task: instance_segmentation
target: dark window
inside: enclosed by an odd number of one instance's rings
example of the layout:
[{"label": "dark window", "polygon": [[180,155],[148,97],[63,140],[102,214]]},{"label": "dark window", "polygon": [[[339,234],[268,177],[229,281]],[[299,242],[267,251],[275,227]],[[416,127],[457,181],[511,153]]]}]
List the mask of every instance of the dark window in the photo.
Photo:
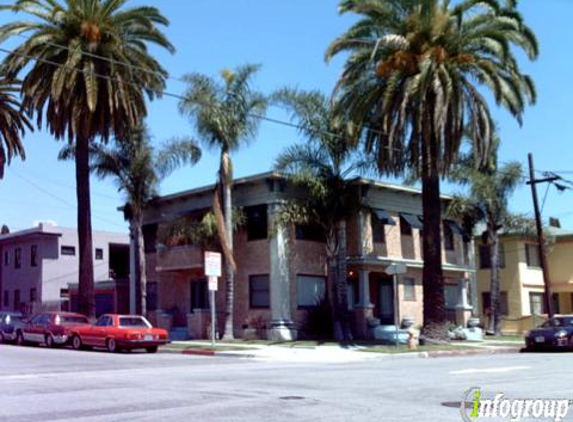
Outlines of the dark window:
[{"label": "dark window", "polygon": [[324,229],[320,225],[316,224],[309,224],[307,225],[296,225],[295,228],[296,239],[301,240],[321,242],[325,242],[326,239]]},{"label": "dark window", "polygon": [[[491,268],[491,258],[490,245],[480,245],[479,248],[480,265],[480,269],[487,269]],[[505,253],[504,244],[500,242],[499,247],[499,262],[500,268],[505,268]]]},{"label": "dark window", "polygon": [[245,210],[247,222],[247,237],[248,241],[259,240],[266,239],[268,234],[267,225],[268,227],[267,216],[267,206],[265,205],[246,207]]},{"label": "dark window", "polygon": [[61,246],[61,255],[70,256],[75,256],[76,254],[76,248],[73,246]]},{"label": "dark window", "polygon": [[411,278],[404,278],[403,280],[404,292],[404,301],[415,301],[416,299],[416,288],[415,290],[416,284],[415,279]]},{"label": "dark window", "polygon": [[104,315],[103,315],[96,321],[95,326],[102,327],[109,326],[113,326],[113,320],[110,316]]},{"label": "dark window", "polygon": [[530,303],[530,311],[531,315],[541,315],[546,313],[544,298],[544,293],[539,293],[531,292],[529,293]]},{"label": "dark window", "polygon": [[3,304],[4,307],[8,307],[9,305],[9,291],[5,290],[7,291],[4,291]]},{"label": "dark window", "polygon": [[[503,291],[500,294],[500,315],[509,315],[508,306],[508,299],[507,292]],[[483,292],[482,295],[482,310],[484,314],[489,314],[489,310],[491,307],[491,296],[490,292]]]},{"label": "dark window", "polygon": [[103,260],[104,258],[104,253],[102,248],[96,248],[95,251],[95,259],[98,260]]},{"label": "dark window", "polygon": [[7,267],[10,263],[10,254],[8,250],[4,252],[4,263]]},{"label": "dark window", "polygon": [[37,299],[37,293],[35,288],[31,288],[30,291],[30,302],[35,302]]},{"label": "dark window", "polygon": [[412,236],[412,228],[410,224],[401,216],[400,217],[400,231],[401,235],[410,236]]},{"label": "dark window", "polygon": [[143,225],[142,229],[144,240],[144,249],[145,253],[156,253],[157,233],[157,224],[151,224],[149,225]]},{"label": "dark window", "polygon": [[452,229],[450,225],[446,223],[443,224],[444,242],[444,246],[445,250],[454,250],[454,234]]},{"label": "dark window", "polygon": [[32,267],[36,267],[38,264],[38,249],[37,245],[32,245],[30,249],[30,264]]},{"label": "dark window", "polygon": [[20,290],[15,290],[14,293],[14,305],[13,307],[15,311],[19,310],[20,302],[21,304],[20,297]]},{"label": "dark window", "polygon": [[16,248],[15,250],[14,263],[14,267],[17,269],[21,268],[21,248]]},{"label": "dark window", "polygon": [[533,267],[537,268],[541,267],[540,262],[538,245],[532,244],[526,244],[526,260],[528,267]]},{"label": "dark window", "polygon": [[269,282],[269,275],[255,275],[249,277],[250,301],[250,308],[269,308],[270,303]]},{"label": "dark window", "polygon": [[147,310],[149,311],[153,311],[157,310],[158,304],[158,283],[156,282],[149,282],[148,280],[147,287]]},{"label": "dark window", "polygon": [[325,297],[325,289],[326,281],[324,276],[317,276],[297,275],[297,299],[298,307],[305,308],[318,306]]},{"label": "dark window", "polygon": [[555,314],[557,314],[561,313],[560,310],[560,304],[559,297],[559,293],[554,293],[552,294],[553,306],[553,310]]},{"label": "dark window", "polygon": [[385,230],[386,225],[385,221],[377,217],[376,213],[372,213],[371,217],[372,223],[372,235],[374,243],[386,243]]},{"label": "dark window", "polygon": [[208,286],[206,280],[193,280],[191,283],[191,310],[198,309],[209,309]]}]

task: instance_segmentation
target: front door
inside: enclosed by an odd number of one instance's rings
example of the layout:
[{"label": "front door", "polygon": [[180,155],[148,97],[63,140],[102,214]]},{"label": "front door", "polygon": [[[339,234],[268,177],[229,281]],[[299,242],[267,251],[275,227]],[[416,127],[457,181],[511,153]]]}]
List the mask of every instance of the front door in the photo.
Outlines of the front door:
[{"label": "front door", "polygon": [[379,308],[380,312],[379,317],[382,325],[390,325],[394,324],[394,292],[392,279],[383,279],[379,281]]}]

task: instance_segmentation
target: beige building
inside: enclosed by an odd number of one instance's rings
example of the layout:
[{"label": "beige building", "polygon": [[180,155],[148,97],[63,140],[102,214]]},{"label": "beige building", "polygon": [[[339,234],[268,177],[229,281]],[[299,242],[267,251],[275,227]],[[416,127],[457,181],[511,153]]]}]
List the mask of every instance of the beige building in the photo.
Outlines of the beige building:
[{"label": "beige building", "polygon": [[[287,184],[284,178],[274,172],[236,180],[233,193],[234,205],[243,209],[247,222],[233,234],[237,266],[235,282],[234,334],[238,337],[245,335],[245,329],[257,328],[272,338],[292,338],[307,331],[310,315],[316,312],[316,304],[328,294],[324,236],[317,227],[276,227],[274,217],[279,209],[290,199],[304,197],[304,193]],[[368,337],[371,324],[392,324],[396,311],[400,320],[408,316],[421,326],[423,313],[421,229],[423,230],[420,190],[362,179],[356,183],[361,192],[364,210],[347,221],[348,295],[356,337]],[[213,185],[157,199],[144,216],[145,247],[148,261],[149,307],[157,324],[168,327],[186,327],[191,337],[204,337],[209,317],[207,287],[203,271],[203,251],[198,245],[186,244],[166,247],[158,237],[164,227],[179,217],[198,220],[212,207]],[[452,320],[463,314],[467,317],[470,311],[466,292],[471,269],[467,260],[469,248],[457,223],[444,221],[443,263],[446,280],[445,296],[449,314]],[[392,278],[384,272],[391,263],[406,264],[407,273],[399,277],[398,292],[399,306],[395,310]],[[223,310],[225,303],[225,282],[220,278],[216,301],[218,310]],[[224,315],[218,312],[218,328],[222,328]]]},{"label": "beige building", "polygon": [[[502,330],[506,332],[522,332],[536,326],[546,318],[544,299],[544,282],[538,256],[538,248],[534,239],[522,236],[502,235],[500,256],[502,269],[500,273],[501,285]],[[573,314],[573,232],[551,227],[548,234],[549,244],[547,249],[553,308],[555,314]],[[476,262],[478,269],[478,306],[482,321],[487,323],[488,317],[490,281],[489,246],[480,244],[480,240],[476,238]]]}]

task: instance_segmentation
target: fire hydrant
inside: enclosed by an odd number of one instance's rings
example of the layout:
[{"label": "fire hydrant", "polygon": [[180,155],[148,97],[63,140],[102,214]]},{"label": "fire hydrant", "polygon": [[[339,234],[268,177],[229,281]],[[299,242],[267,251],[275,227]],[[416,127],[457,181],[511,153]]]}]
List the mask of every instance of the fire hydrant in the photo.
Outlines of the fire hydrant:
[{"label": "fire hydrant", "polygon": [[417,350],[418,346],[418,334],[417,330],[413,327],[409,327],[408,333],[407,346],[409,350]]}]

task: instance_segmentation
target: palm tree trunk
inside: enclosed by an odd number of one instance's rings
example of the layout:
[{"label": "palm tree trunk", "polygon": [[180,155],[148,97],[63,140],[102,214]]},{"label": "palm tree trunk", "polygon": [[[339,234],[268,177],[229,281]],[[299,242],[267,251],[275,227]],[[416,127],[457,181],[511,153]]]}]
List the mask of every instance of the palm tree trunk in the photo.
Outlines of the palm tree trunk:
[{"label": "palm tree trunk", "polygon": [[338,275],[337,284],[337,304],[338,302],[337,310],[339,325],[340,338],[336,338],[337,331],[335,331],[335,340],[340,341],[347,341],[352,340],[352,335],[350,327],[350,323],[347,292],[348,288],[347,283],[347,260],[346,237],[346,220],[341,220],[337,226],[337,238],[338,246],[336,258],[337,260]]},{"label": "palm tree trunk", "polygon": [[335,227],[331,227],[327,230],[326,237],[327,272],[328,299],[333,323],[331,335],[334,339],[342,337],[342,331],[338,317],[339,313],[338,308],[337,292],[338,288],[339,270],[337,256],[338,252],[337,248],[336,233]]},{"label": "palm tree trunk", "polygon": [[[225,221],[225,228],[227,240],[230,249],[230,253],[233,254],[233,235],[232,212],[232,180],[231,161],[228,150],[223,149],[221,156],[221,171],[220,173],[223,197],[223,206]],[[234,323],[233,319],[234,303],[234,270],[229,260],[225,260],[226,296],[225,325],[223,339],[228,340],[234,339]]]},{"label": "palm tree trunk", "polygon": [[135,243],[136,261],[137,259],[136,284],[138,290],[139,304],[138,302],[139,313],[144,316],[147,316],[147,280],[145,264],[144,240],[142,228],[143,224],[143,218],[141,213],[134,213],[133,223],[135,231],[135,235],[134,239]]},{"label": "palm tree trunk", "polygon": [[445,337],[446,333],[441,327],[445,321],[445,314],[444,285],[442,265],[441,246],[441,210],[439,170],[438,164],[439,154],[438,141],[432,128],[430,127],[431,132],[425,135],[422,144],[422,197],[424,230],[423,235],[423,252],[424,256],[423,279],[423,302],[424,332],[428,337]]},{"label": "palm tree trunk", "polygon": [[490,262],[491,270],[490,293],[490,317],[488,327],[488,333],[497,335],[500,334],[500,329],[501,303],[500,280],[499,276],[500,272],[499,247],[499,237],[497,231],[489,224],[488,231],[488,236],[490,240]]},{"label": "palm tree trunk", "polygon": [[79,253],[79,276],[78,299],[78,310],[89,318],[94,318],[96,315],[94,289],[93,246],[91,216],[90,182],[89,161],[89,143],[87,138],[83,139],[78,137],[76,144],[76,153],[75,157],[77,209],[78,239]]}]

